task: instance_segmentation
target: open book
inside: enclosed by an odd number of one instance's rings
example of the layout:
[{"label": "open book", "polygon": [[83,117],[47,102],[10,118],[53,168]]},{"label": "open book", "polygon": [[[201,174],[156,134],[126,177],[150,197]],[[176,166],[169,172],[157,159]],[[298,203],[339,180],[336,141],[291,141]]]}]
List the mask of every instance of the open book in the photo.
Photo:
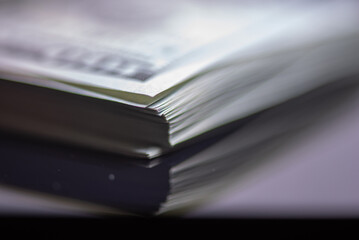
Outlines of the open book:
[{"label": "open book", "polygon": [[83,1],[33,0],[29,1],[4,1],[0,3],[0,105],[1,112],[0,125],[4,129],[18,131],[60,141],[142,158],[154,158],[182,146],[220,131],[223,126],[279,104],[330,82],[359,74],[359,25],[358,4],[354,1],[320,1],[312,3],[296,1],[290,3],[268,2],[216,1],[188,0],[176,2],[162,0],[144,1],[87,0]]}]

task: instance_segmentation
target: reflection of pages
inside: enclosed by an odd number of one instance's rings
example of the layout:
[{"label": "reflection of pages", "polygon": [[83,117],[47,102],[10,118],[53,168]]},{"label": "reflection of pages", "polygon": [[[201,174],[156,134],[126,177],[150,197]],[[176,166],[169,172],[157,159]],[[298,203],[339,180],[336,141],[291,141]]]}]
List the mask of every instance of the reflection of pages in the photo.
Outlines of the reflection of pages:
[{"label": "reflection of pages", "polygon": [[[33,1],[2,2],[0,9],[0,26],[3,30],[0,34],[0,77],[10,82],[1,81],[4,113],[0,125],[11,129],[60,140],[140,157],[153,158],[223,125],[258,112],[332,81],[359,73],[358,47],[359,43],[357,5],[354,1],[305,4],[301,3],[260,5],[229,1],[209,2],[197,0],[172,3],[163,0],[149,1],[60,1],[31,0]],[[40,109],[63,109],[49,117]],[[21,102],[15,100],[24,95],[33,99],[33,104]],[[83,123],[85,119],[93,119],[92,123]],[[43,88],[35,91],[34,87],[21,85],[30,85]],[[34,109],[32,114],[24,110]],[[26,119],[28,124],[20,123]]]}]

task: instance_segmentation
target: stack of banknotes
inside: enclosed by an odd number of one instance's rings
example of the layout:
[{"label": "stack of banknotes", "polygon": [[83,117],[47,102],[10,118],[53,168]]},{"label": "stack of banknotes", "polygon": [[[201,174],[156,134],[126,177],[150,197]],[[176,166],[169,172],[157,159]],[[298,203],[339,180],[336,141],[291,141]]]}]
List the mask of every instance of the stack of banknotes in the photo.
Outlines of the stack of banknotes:
[{"label": "stack of banknotes", "polygon": [[355,1],[232,1],[186,0],[178,1],[153,0],[149,1],[97,0],[70,1],[65,0],[0,1],[0,127],[5,130],[19,132],[52,140],[143,158],[154,158],[220,132],[224,127],[335,81],[359,75],[359,4]]}]

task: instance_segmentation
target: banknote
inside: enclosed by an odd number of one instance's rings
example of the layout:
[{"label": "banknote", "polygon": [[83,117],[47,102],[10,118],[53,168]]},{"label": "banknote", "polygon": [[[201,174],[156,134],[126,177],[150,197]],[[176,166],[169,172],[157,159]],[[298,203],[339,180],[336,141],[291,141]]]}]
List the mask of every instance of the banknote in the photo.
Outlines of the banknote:
[{"label": "banknote", "polygon": [[[208,4],[202,1],[184,1],[174,2],[162,0],[148,1],[137,0],[133,1],[113,0],[97,1],[93,0],[79,1],[39,0],[30,1],[0,1],[0,51],[2,59],[6,59],[8,66],[13,62],[17,66],[41,74],[52,76],[65,81],[85,83],[96,86],[129,92],[142,93],[141,89],[149,89],[145,85],[173,62],[200,47],[229,34],[240,27],[240,18],[244,22],[250,19],[237,16],[237,12],[231,10],[232,3],[214,3]],[[154,89],[152,95],[157,93]]]},{"label": "banknote", "polygon": [[[355,15],[350,4],[340,4],[346,14],[344,18],[338,19],[331,18],[331,14],[338,10],[338,6],[314,7],[304,9],[300,4],[295,8],[289,4],[250,4],[245,1],[216,1],[194,0],[173,1],[159,0],[145,1],[105,0],[101,1],[91,0],[74,1],[64,0],[21,0],[17,1],[0,1],[0,70],[22,71],[49,80],[59,81],[89,90],[117,96],[133,102],[148,104],[157,96],[163,92],[214,68],[220,67],[224,64],[236,64],[249,58],[257,57],[287,48],[294,48],[301,44],[310,44],[326,40],[331,33],[334,37],[339,33],[350,33],[355,27],[352,20]],[[313,29],[307,27],[319,22]]]}]

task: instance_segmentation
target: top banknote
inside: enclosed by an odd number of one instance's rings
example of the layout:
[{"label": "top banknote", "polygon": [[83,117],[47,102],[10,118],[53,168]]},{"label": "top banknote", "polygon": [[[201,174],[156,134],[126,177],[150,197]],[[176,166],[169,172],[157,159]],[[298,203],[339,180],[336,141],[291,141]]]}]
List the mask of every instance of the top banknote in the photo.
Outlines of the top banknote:
[{"label": "top banknote", "polygon": [[[154,97],[175,86],[223,64],[233,61],[234,53],[246,50],[239,56],[245,56],[245,51],[253,53],[252,45],[256,47],[256,51],[262,51],[265,47],[283,49],[289,44],[305,43],[307,35],[311,43],[315,40],[326,39],[328,34],[336,34],[357,28],[356,23],[353,19],[357,17],[354,1],[342,1],[338,4],[326,4],[322,6],[309,1],[296,1],[289,3],[278,1],[223,1],[189,0],[177,1],[155,0],[148,1],[142,0],[84,0],[80,1],[66,0],[34,0],[30,1],[0,1],[0,70],[39,76],[45,78],[94,89],[98,91],[118,91],[119,97],[128,103],[148,105]],[[280,43],[274,41],[280,31],[288,35],[287,40],[281,36]],[[310,36],[302,32],[314,23]],[[335,19],[336,13],[346,13]],[[134,94],[131,98],[125,94]],[[314,25],[320,20],[319,26]],[[266,44],[258,45],[261,41]]]}]

